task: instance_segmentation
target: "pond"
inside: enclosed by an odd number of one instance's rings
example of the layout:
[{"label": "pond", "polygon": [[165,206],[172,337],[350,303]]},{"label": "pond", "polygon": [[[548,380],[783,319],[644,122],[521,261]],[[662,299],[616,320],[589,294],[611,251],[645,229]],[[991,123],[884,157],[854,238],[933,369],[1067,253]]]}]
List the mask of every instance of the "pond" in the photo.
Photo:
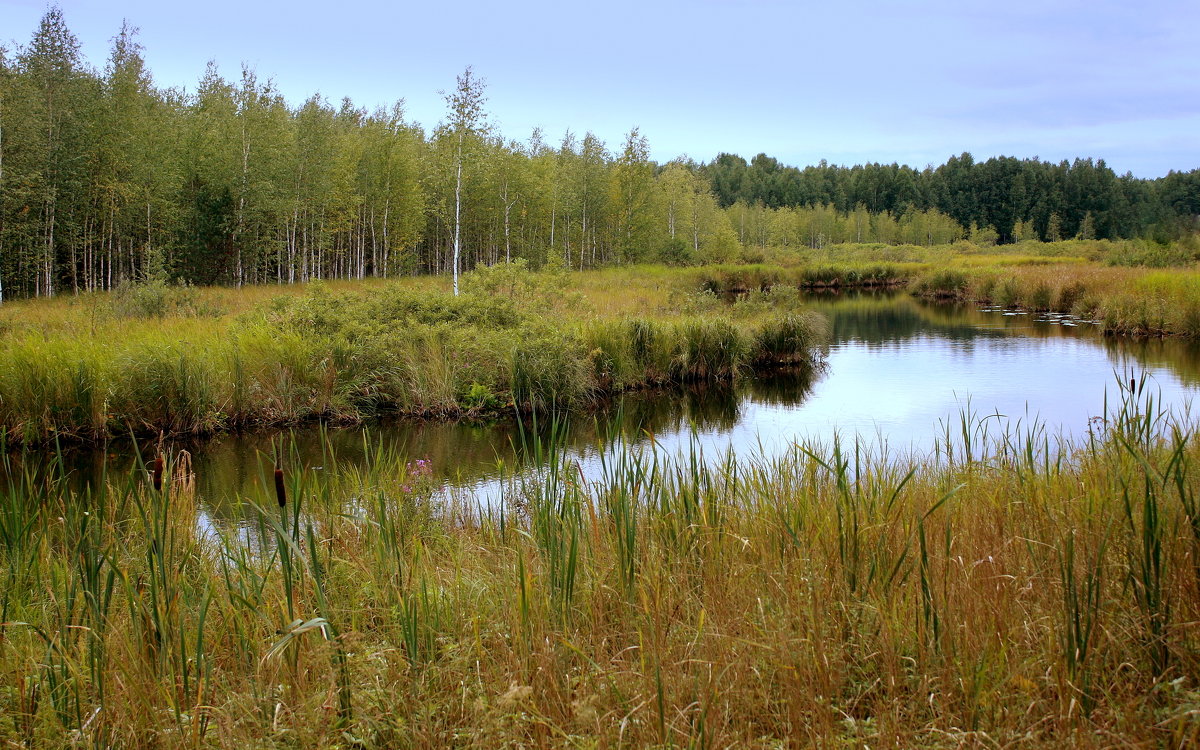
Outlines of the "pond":
[{"label": "pond", "polygon": [[[810,305],[829,319],[831,334],[827,368],[813,376],[784,372],[748,378],[735,386],[678,389],[628,394],[590,415],[576,417],[564,430],[565,445],[586,473],[597,471],[600,437],[620,432],[630,444],[658,446],[671,454],[698,445],[710,457],[731,448],[740,455],[773,455],[800,441],[862,438],[875,447],[885,444],[890,452],[929,452],[966,410],[993,423],[1028,426],[1037,419],[1050,435],[1082,436],[1118,393],[1118,380],[1142,375],[1164,405],[1183,413],[1200,385],[1200,344],[1178,340],[1135,340],[1104,337],[1090,324],[1062,317],[968,306],[923,303],[905,294],[844,294],[811,297]],[[226,435],[186,446],[191,455],[203,524],[226,525],[243,517],[238,498],[261,493],[275,447],[285,440],[299,463],[315,471],[323,470],[331,451],[343,467],[362,463],[373,447],[385,446],[413,459],[428,459],[441,486],[482,503],[498,492],[497,478],[529,464],[517,426],[511,421],[485,425],[383,420],[365,426],[337,429],[311,427],[286,433]],[[78,451],[67,455],[72,481],[81,487],[133,467],[136,457],[126,443],[114,442],[104,451]]]}]

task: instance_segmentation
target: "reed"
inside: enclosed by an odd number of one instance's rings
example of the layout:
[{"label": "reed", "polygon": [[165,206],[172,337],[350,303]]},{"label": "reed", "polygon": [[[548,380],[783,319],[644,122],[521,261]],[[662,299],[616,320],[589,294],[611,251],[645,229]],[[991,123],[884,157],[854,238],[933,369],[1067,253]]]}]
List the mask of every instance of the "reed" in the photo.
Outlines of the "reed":
[{"label": "reed", "polygon": [[243,498],[243,521],[211,529],[169,450],[128,476],[109,476],[90,491],[72,489],[58,461],[45,472],[13,472],[0,497],[4,619],[0,632],[0,741],[33,746],[309,746],[698,745],[1014,743],[1033,745],[1186,744],[1196,737],[1200,643],[1188,624],[1200,619],[1194,501],[1199,448],[1188,424],[1161,410],[1143,379],[1123,383],[1106,422],[1079,444],[1054,441],[1036,422],[999,431],[970,411],[949,431],[940,456],[895,456],[863,440],[804,444],[780,456],[706,454],[697,440],[675,455],[601,433],[596,471],[585,474],[562,447],[563,424],[554,417],[517,437],[538,470],[508,474],[492,502],[437,487],[427,463],[367,441],[367,461],[351,469],[327,443],[319,470],[305,465],[286,438],[263,458],[260,486]]}]

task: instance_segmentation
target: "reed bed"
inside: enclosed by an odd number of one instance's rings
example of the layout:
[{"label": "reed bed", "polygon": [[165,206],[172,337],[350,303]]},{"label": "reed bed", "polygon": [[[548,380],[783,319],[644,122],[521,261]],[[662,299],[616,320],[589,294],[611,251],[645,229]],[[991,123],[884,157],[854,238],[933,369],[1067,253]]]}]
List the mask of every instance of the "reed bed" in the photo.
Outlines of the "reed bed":
[{"label": "reed bed", "polygon": [[599,470],[587,476],[560,448],[553,428],[521,441],[539,469],[510,476],[497,503],[437,490],[428,464],[375,446],[365,467],[340,467],[332,447],[319,468],[301,464],[285,440],[265,459],[259,491],[243,499],[244,525],[212,528],[171,451],[129,476],[109,476],[84,494],[69,490],[61,471],[19,471],[0,499],[0,741],[18,747],[602,747],[979,746],[1188,747],[1200,740],[1200,565],[1199,449],[1192,426],[1162,412],[1143,381],[1131,381],[1107,420],[1075,444],[1056,441],[1036,424],[999,432],[967,412],[931,456],[889,456],[863,443],[804,444],[781,456],[703,456],[697,446],[671,457],[610,438]]},{"label": "reed bed", "polygon": [[779,263],[680,269],[640,266],[581,273],[530,272],[521,262],[486,268],[464,276],[462,298],[449,295],[446,279],[434,277],[240,289],[172,288],[157,282],[124,287],[113,293],[7,303],[0,311],[0,430],[11,444],[103,440],[112,435],[198,434],[315,420],[354,422],[385,412],[423,417],[458,418],[590,404],[616,391],[688,380],[733,378],[751,368],[820,363],[823,325],[791,290],[906,287],[919,297],[1068,313],[1101,323],[1108,334],[1200,336],[1200,273],[1189,266],[1167,271],[1120,264],[1161,260],[1190,264],[1186,243],[1165,248],[1137,242],[1069,241],[983,248],[964,242],[932,248],[850,245],[776,255]]}]

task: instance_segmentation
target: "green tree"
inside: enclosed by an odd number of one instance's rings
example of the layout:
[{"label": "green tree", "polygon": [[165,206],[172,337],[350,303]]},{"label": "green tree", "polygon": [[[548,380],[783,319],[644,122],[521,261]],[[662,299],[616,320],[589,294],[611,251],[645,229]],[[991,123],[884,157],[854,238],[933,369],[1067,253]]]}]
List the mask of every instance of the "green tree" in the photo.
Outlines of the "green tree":
[{"label": "green tree", "polygon": [[1046,242],[1057,242],[1063,240],[1061,221],[1058,212],[1050,214],[1045,235]]},{"label": "green tree", "polygon": [[636,127],[627,134],[622,153],[615,165],[613,182],[614,202],[617,212],[617,258],[624,261],[645,259],[653,234],[653,218],[654,168],[649,159],[649,147],[646,139]]},{"label": "green tree", "polygon": [[485,102],[485,83],[474,76],[472,69],[469,65],[457,78],[455,90],[444,95],[448,110],[447,127],[451,133],[455,144],[454,168],[455,172],[453,259],[453,287],[455,296],[459,293],[459,271],[460,259],[462,190],[464,165],[474,145],[490,128],[486,121]]},{"label": "green tree", "polygon": [[364,196],[371,248],[372,273],[386,277],[398,268],[410,267],[412,261],[404,256],[421,240],[424,224],[425,198],[420,169],[422,138],[418,130],[405,122],[402,102],[397,102],[389,111],[379,110],[364,122],[362,135],[365,143],[359,174],[360,189]]},{"label": "green tree", "polygon": [[4,252],[6,245],[6,222],[7,212],[4,200],[6,189],[4,166],[4,158],[6,145],[4,127],[8,98],[8,91],[11,84],[12,75],[7,58],[7,50],[0,44],[0,305],[4,304],[4,292],[3,281],[9,271],[5,264],[9,254]]},{"label": "green tree", "polygon": [[82,72],[78,41],[66,26],[60,9],[52,7],[44,15],[30,44],[17,56],[18,74],[22,81],[12,109],[23,113],[24,132],[17,131],[16,137],[24,154],[24,184],[18,188],[24,194],[20,211],[25,217],[22,235],[17,241],[33,250],[34,294],[54,295],[63,274],[76,283],[76,269],[67,262],[79,236],[89,181],[88,138],[95,133],[87,128],[88,110],[98,99],[96,81]]}]

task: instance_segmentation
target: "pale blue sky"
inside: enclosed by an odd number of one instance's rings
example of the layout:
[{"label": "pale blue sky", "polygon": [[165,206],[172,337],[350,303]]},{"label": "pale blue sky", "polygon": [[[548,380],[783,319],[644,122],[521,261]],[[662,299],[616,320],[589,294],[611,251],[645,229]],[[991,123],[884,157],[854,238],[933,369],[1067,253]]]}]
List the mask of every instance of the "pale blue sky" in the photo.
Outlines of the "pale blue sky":
[{"label": "pale blue sky", "polygon": [[[682,154],[707,161],[723,150],[750,157],[761,150],[787,163],[897,161],[922,167],[966,150],[980,159],[999,154],[1055,160],[1077,156],[1104,158],[1115,170],[1150,177],[1200,166],[1200,3],[1195,0],[990,2],[940,0],[881,2],[786,2],[782,0],[614,0],[602,3],[544,2],[310,2],[65,0],[60,4],[89,61],[101,68],[123,17],[139,28],[146,58],[159,85],[194,88],[208,60],[215,60],[226,78],[238,78],[243,61],[272,79],[293,104],[318,91],[336,103],[343,95],[368,108],[404,97],[411,119],[432,127],[445,108],[437,91],[452,87],[455,75],[469,64],[488,82],[489,110],[506,137],[524,140],[536,125],[556,144],[566,129],[594,132],[615,149],[631,126],[640,126],[659,161]],[[47,6],[43,0],[0,0],[0,40],[25,44]]]}]

